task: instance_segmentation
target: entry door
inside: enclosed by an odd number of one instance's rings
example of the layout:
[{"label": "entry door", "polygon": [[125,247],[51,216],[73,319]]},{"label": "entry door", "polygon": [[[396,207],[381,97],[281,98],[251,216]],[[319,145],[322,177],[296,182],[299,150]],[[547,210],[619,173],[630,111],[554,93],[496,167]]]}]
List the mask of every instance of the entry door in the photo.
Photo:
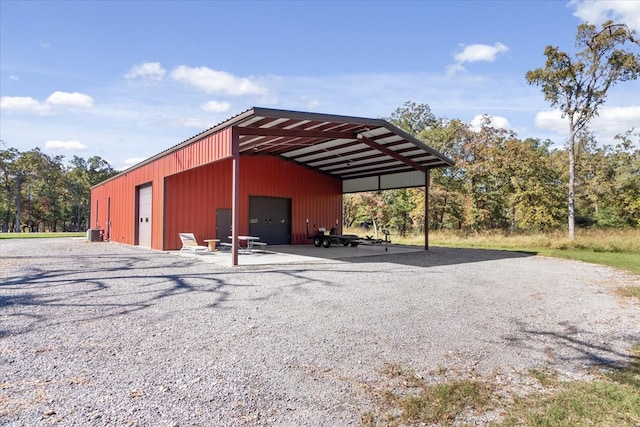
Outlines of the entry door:
[{"label": "entry door", "polygon": [[137,221],[138,237],[137,241],[139,246],[151,248],[152,200],[152,185],[138,188],[138,216]]},{"label": "entry door", "polygon": [[286,198],[251,196],[249,202],[249,234],[253,236],[259,236],[260,240],[271,245],[291,244],[291,200]]},{"label": "entry door", "polygon": [[216,208],[216,239],[218,239],[222,242],[227,242],[231,240],[227,237],[232,234],[232,210],[224,208]]},{"label": "entry door", "polygon": [[108,197],[107,200],[107,216],[106,229],[106,233],[105,240],[110,241],[111,231],[111,218],[110,214],[111,210],[111,204],[110,197]]}]

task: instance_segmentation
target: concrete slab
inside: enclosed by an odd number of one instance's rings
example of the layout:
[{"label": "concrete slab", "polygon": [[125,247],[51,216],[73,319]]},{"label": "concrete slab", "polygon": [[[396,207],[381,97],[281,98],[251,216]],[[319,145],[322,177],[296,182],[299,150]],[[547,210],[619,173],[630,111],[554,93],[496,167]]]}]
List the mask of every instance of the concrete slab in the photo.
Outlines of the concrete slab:
[{"label": "concrete slab", "polygon": [[[362,257],[386,255],[424,251],[423,247],[416,246],[373,244],[362,244],[356,247],[347,247],[334,245],[329,248],[318,248],[313,245],[286,245],[268,246],[267,250],[248,253],[241,252],[238,257],[238,265],[277,265],[297,263],[324,263],[349,262],[349,259]],[[196,254],[185,252],[176,252],[182,256],[199,259],[205,262],[227,267],[232,265],[230,249],[225,251],[218,251],[202,254]]]}]

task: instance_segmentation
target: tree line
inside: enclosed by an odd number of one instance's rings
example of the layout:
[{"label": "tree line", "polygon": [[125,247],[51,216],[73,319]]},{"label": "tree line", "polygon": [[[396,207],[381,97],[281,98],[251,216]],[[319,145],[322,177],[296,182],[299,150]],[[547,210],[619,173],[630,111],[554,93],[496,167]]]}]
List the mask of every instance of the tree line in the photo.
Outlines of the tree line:
[{"label": "tree line", "polygon": [[76,156],[68,163],[64,163],[64,156],[49,156],[38,148],[23,152],[11,147],[0,150],[0,227],[3,232],[83,231],[89,228],[90,187],[118,173],[105,160],[96,155],[87,159]]},{"label": "tree line", "polygon": [[[528,83],[540,87],[547,101],[561,112],[568,125],[568,138],[562,150],[554,149],[550,141],[535,139],[520,140],[513,132],[491,127],[487,116],[479,129],[471,129],[469,125],[456,120],[436,119],[427,105],[408,103],[394,112],[389,120],[456,160],[457,167],[434,172],[429,203],[431,207],[428,221],[431,228],[468,230],[501,229],[545,230],[558,227],[566,221],[570,239],[575,238],[575,225],[620,226],[640,226],[639,153],[631,139],[639,135],[632,129],[599,147],[589,130],[589,124],[606,100],[608,90],[617,83],[637,79],[640,74],[640,41],[627,25],[606,21],[600,30],[588,22],[578,26],[575,45],[578,50],[573,56],[555,46],[547,46],[545,66],[527,72],[525,78]],[[424,194],[419,190],[399,190],[372,194],[355,195],[347,199],[344,221],[349,225],[358,220],[395,228],[402,234],[424,228]]]},{"label": "tree line", "polygon": [[[431,170],[428,228],[470,231],[495,230],[547,231],[567,226],[568,151],[566,147],[555,148],[551,141],[531,138],[521,139],[512,131],[491,126],[490,117],[485,116],[481,126],[476,127],[456,119],[437,118],[426,104],[407,102],[386,119],[409,132],[455,161],[455,167]],[[576,221],[578,226],[617,227],[640,227],[640,150],[636,144],[640,141],[640,133],[630,130],[618,136],[608,144],[598,144],[590,132],[581,132],[576,139],[575,196]],[[345,195],[343,222],[349,227],[367,224],[377,229],[390,229],[401,235],[424,232],[425,194],[424,188],[412,188]]]},{"label": "tree line", "polygon": [[[512,131],[492,126],[488,115],[477,128],[458,119],[437,118],[426,104],[406,103],[391,114],[388,120],[456,161],[455,167],[433,170],[430,175],[429,216],[425,221],[425,192],[423,188],[404,189],[346,195],[343,204],[343,226],[352,227],[360,223],[393,230],[401,235],[424,232],[425,222],[432,229],[449,229],[475,231],[490,229],[544,231],[569,225],[569,236],[573,239],[575,226],[622,227],[640,227],[640,151],[634,144],[640,137],[635,129],[625,130],[611,141],[596,141],[588,126],[605,101],[609,88],[620,82],[636,79],[640,74],[640,42],[627,26],[607,21],[600,30],[588,23],[578,26],[575,46],[581,50],[573,56],[553,46],[546,46],[546,66],[527,72],[525,78],[529,84],[540,86],[547,101],[560,110],[567,121],[569,138],[562,148],[556,148],[551,141],[532,138],[521,139]],[[2,230],[78,231],[89,228],[90,187],[117,173],[105,160],[95,156],[85,160],[76,156],[65,166],[62,156],[51,157],[36,149],[22,153],[10,147],[0,152],[0,213]]]},{"label": "tree line", "polygon": [[[457,119],[437,118],[428,105],[407,102],[387,119],[454,160],[455,167],[431,170],[428,225],[432,229],[475,231],[494,229],[533,231],[548,231],[566,226],[567,199],[566,195],[569,178],[567,147],[555,148],[551,141],[530,138],[521,139],[512,131],[492,126],[488,115],[478,128]],[[76,156],[66,165],[63,156],[49,156],[37,148],[23,153],[14,148],[0,150],[0,225],[3,231],[83,231],[89,228],[90,188],[117,173],[105,159],[95,156],[84,159]],[[598,144],[591,133],[583,132],[577,137],[575,200],[577,225],[585,227],[640,227],[640,133],[629,129],[608,144]],[[367,224],[403,235],[424,232],[425,194],[423,187],[344,195],[343,224],[348,227]]]}]

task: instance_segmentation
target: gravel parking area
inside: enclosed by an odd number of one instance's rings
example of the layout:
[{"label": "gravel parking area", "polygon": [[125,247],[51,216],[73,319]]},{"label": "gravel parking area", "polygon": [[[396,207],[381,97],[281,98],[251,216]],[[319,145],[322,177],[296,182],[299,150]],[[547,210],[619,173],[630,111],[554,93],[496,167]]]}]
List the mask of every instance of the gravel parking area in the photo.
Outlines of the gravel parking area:
[{"label": "gravel parking area", "polygon": [[630,346],[640,341],[640,309],[632,301],[615,296],[616,287],[639,284],[637,277],[589,264],[507,252],[434,248],[427,252],[396,253],[312,262],[230,267],[205,262],[200,258],[121,245],[68,239],[8,240],[0,241],[0,424],[10,426],[62,425],[67,426],[211,426],[252,425],[297,426],[359,425],[363,414],[375,408],[371,392],[385,381],[382,371],[388,363],[408,367],[428,379],[445,368],[450,372],[499,377],[515,386],[523,383],[529,369],[550,367],[571,378],[584,378],[591,367],[627,363]]}]

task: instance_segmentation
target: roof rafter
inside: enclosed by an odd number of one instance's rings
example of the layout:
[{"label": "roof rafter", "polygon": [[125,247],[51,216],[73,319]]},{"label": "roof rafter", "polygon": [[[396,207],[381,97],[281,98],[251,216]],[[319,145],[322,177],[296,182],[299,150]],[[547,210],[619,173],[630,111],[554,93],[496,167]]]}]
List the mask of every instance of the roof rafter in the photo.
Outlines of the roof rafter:
[{"label": "roof rafter", "polygon": [[358,140],[368,145],[372,148],[379,151],[412,167],[417,170],[419,170],[426,173],[427,169],[421,165],[407,158],[396,153],[396,152],[389,149],[386,146],[379,144],[372,140],[361,134],[358,134],[357,137]]}]

